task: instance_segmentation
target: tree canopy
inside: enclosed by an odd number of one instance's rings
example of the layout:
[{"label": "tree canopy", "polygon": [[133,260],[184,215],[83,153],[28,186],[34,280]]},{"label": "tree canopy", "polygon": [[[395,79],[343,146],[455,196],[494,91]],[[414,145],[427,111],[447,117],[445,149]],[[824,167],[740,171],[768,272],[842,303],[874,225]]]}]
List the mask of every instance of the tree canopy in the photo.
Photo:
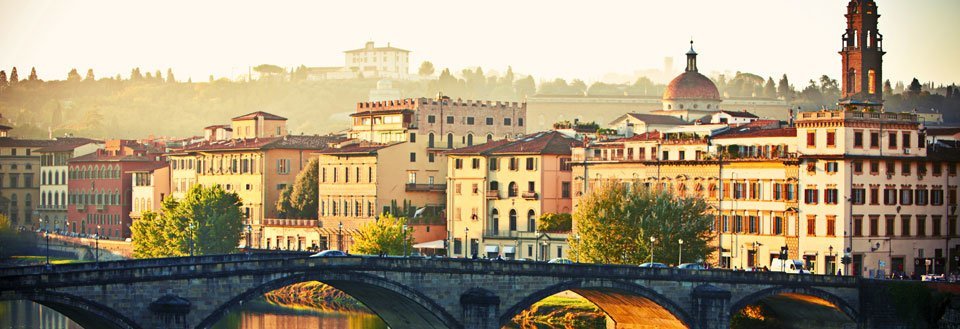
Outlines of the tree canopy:
[{"label": "tree canopy", "polygon": [[[707,204],[703,199],[676,196],[668,192],[648,189],[637,183],[604,183],[581,200],[573,215],[577,233],[570,235],[571,254],[582,261],[613,264],[637,264],[650,261],[652,250],[655,262],[672,263],[677,260],[679,249],[679,239],[683,240],[683,258],[686,263],[699,259],[705,260],[709,253],[708,242],[712,237],[711,228],[714,216],[707,214]],[[656,242],[649,241],[652,236]]]},{"label": "tree canopy", "polygon": [[422,62],[418,70],[418,74],[422,76],[430,76],[434,74],[435,70],[434,65],[429,61],[426,61]]},{"label": "tree canopy", "polygon": [[296,180],[293,186],[289,186],[280,192],[280,196],[277,202],[277,210],[281,218],[316,219],[318,215],[318,199],[317,201],[319,178],[319,172],[318,160],[315,158],[310,160],[302,171],[297,175]]},{"label": "tree canopy", "polygon": [[134,258],[145,258],[169,257],[190,255],[192,250],[194,255],[221,254],[235,252],[239,244],[243,227],[243,216],[240,208],[242,204],[240,197],[235,192],[227,192],[218,186],[206,187],[195,185],[180,201],[170,197],[163,201],[162,208],[159,213],[148,212],[143,214],[142,218],[134,222],[131,228],[133,235]]},{"label": "tree canopy", "polygon": [[413,233],[413,229],[408,227],[405,231],[406,218],[402,217],[397,218],[385,213],[378,221],[369,222],[361,226],[355,237],[351,252],[361,254],[371,254],[402,255],[405,248],[407,252],[412,251],[412,245],[414,244]]}]

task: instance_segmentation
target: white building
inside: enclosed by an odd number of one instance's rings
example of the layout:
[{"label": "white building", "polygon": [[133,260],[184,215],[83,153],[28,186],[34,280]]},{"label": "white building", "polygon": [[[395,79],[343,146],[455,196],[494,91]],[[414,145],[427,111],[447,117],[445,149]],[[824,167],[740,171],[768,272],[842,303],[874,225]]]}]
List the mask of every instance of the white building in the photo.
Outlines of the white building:
[{"label": "white building", "polygon": [[67,161],[68,159],[96,152],[96,150],[103,147],[103,142],[82,138],[66,138],[57,140],[62,142],[36,150],[41,155],[40,178],[40,205],[37,210],[46,227],[52,230],[65,230],[67,221],[68,179],[69,179]]},{"label": "white building", "polygon": [[402,79],[407,79],[409,76],[409,55],[410,51],[393,47],[388,43],[386,47],[375,47],[374,42],[369,40],[363,48],[345,51],[345,68],[353,72],[357,72],[361,77],[368,78],[372,77]]}]

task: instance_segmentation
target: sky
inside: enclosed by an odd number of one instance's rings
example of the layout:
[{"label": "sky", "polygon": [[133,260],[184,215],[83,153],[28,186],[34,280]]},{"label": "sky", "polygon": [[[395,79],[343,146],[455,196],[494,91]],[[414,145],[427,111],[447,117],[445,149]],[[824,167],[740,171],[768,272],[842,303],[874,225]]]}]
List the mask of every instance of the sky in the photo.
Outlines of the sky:
[{"label": "sky", "polygon": [[[509,64],[517,73],[532,74],[537,80],[560,78],[596,81],[610,73],[629,74],[637,70],[662,68],[665,56],[674,56],[674,69],[681,70],[690,39],[694,38],[700,72],[713,73],[742,71],[777,77],[785,73],[798,88],[824,74],[839,77],[841,37],[847,0],[684,0],[584,1],[496,0],[474,1],[425,0],[391,1],[252,1],[0,0],[0,71],[16,66],[22,78],[35,66],[42,80],[64,80],[71,67],[83,74],[91,67],[98,77],[129,74],[132,67],[141,67],[143,72],[172,69],[179,80],[205,81],[209,75],[235,77],[263,62],[283,66],[343,66],[343,51],[362,47],[367,40],[411,50],[411,69],[414,73],[424,59],[440,68],[482,67],[504,73]],[[960,82],[960,0],[877,0],[880,14],[880,33],[884,35],[884,79],[909,82],[912,78],[940,83]]]}]

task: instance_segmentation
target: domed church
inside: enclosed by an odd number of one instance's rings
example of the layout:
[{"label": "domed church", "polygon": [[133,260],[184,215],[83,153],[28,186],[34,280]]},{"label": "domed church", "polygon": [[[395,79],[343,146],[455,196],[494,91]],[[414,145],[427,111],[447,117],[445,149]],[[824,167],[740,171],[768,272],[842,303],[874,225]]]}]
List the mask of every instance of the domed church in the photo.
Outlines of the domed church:
[{"label": "domed church", "polygon": [[687,59],[685,71],[672,80],[665,89],[662,99],[662,110],[653,112],[654,114],[674,116],[689,121],[693,118],[699,118],[720,110],[721,99],[717,88],[713,81],[698,72],[697,63],[697,54],[693,47],[693,41],[691,40],[691,46],[686,55]]}]

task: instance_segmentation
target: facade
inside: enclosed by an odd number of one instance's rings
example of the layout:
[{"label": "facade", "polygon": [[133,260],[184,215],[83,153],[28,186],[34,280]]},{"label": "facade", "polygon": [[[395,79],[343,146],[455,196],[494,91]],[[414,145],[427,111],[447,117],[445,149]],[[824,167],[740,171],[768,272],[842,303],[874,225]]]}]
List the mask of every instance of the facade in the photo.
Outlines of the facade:
[{"label": "facade", "polygon": [[347,136],[351,139],[318,154],[320,168],[319,199],[321,225],[326,228],[339,228],[342,223],[345,233],[343,245],[339,240],[330,246],[348,248],[350,236],[361,224],[376,219],[384,213],[406,217],[413,222],[423,224],[442,224],[444,220],[446,181],[446,161],[442,152],[456,148],[480,144],[484,142],[522,135],[525,129],[525,104],[497,102],[461,101],[443,97],[439,99],[422,98],[358,103],[356,112],[352,114],[353,124]]},{"label": "facade", "polygon": [[132,175],[132,190],[131,194],[132,208],[130,215],[131,219],[135,221],[141,218],[144,212],[159,212],[162,208],[162,203],[166,198],[170,196],[170,168],[169,163],[163,163],[151,168],[145,168],[131,171],[125,174]]},{"label": "facade", "polygon": [[383,78],[406,79],[409,77],[409,57],[410,51],[390,46],[389,42],[386,47],[375,47],[374,42],[370,41],[365,44],[363,48],[345,51],[345,68],[348,70],[357,74],[361,77],[378,77]]},{"label": "facade", "polygon": [[8,217],[12,226],[21,229],[35,229],[39,227],[38,215],[35,211],[38,207],[40,200],[40,185],[41,157],[37,150],[54,144],[55,140],[29,140],[6,137],[0,137],[0,212]]},{"label": "facade", "polygon": [[663,131],[679,125],[686,125],[688,122],[682,119],[672,116],[636,113],[628,113],[621,116],[609,123],[608,128],[616,130],[618,135],[628,137],[638,134],[655,131]]},{"label": "facade", "polygon": [[40,149],[35,152],[41,155],[40,184],[40,204],[37,210],[47,229],[55,231],[66,230],[67,225],[68,185],[69,178],[68,174],[68,159],[92,153],[103,146],[103,142],[80,138],[69,138],[60,143]]},{"label": "facade", "polygon": [[133,177],[129,172],[153,168],[164,165],[164,161],[159,152],[129,140],[111,140],[105,142],[105,146],[93,153],[68,159],[68,196],[67,215],[69,232],[84,235],[99,235],[105,239],[121,240],[131,237],[130,226],[132,222],[130,215],[133,204],[132,199]]},{"label": "facade", "polygon": [[718,111],[702,119],[705,123],[739,125],[747,124],[759,120],[759,117],[754,114],[744,111],[740,112],[736,111]]},{"label": "facade", "polygon": [[847,103],[851,102],[869,104],[876,106],[881,105],[883,100],[882,89],[882,58],[885,53],[883,49],[883,37],[878,30],[879,14],[874,0],[849,1],[846,17],[847,26],[842,38],[841,58],[842,64],[842,79],[841,101]]},{"label": "facade", "polygon": [[578,140],[553,131],[532,134],[513,140],[498,140],[479,145],[457,149],[447,152],[447,224],[452,256],[495,258],[499,256],[509,259],[525,258],[543,260],[562,257],[570,252],[566,241],[569,231],[553,232],[542,232],[538,230],[539,218],[545,214],[571,213],[572,207],[572,177],[570,165],[571,148],[583,144]]}]

